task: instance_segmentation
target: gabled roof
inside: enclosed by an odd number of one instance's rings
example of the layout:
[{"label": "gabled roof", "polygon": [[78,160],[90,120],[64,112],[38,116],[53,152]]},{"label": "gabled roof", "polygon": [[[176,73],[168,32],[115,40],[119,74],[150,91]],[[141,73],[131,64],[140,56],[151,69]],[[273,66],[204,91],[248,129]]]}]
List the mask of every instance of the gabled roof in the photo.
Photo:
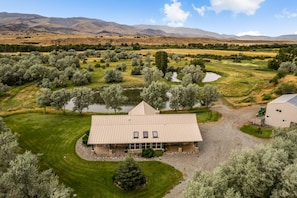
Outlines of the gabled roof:
[{"label": "gabled roof", "polygon": [[[202,141],[202,138],[195,114],[160,114],[152,107],[143,101],[131,110],[128,115],[92,115],[90,134],[89,135],[88,144],[118,144],[141,143],[164,143],[191,142]],[[143,135],[144,131],[148,133],[148,137],[144,139]],[[139,138],[134,138],[134,132],[138,132]],[[158,137],[153,137],[153,133],[157,133]]]},{"label": "gabled roof", "polygon": [[295,106],[297,106],[297,94],[287,94],[283,95],[270,102],[271,103],[289,103]]},{"label": "gabled roof", "polygon": [[[197,122],[195,114],[155,114],[153,115],[108,115],[104,116],[100,115],[96,115],[92,116],[92,120],[90,132],[88,142],[88,144],[117,144],[140,143],[150,143],[157,142],[164,143],[185,142],[189,142],[202,141],[201,134]],[[153,131],[157,131],[158,135],[158,139],[153,137]],[[148,131],[148,138],[143,138],[143,132]],[[134,138],[134,132],[138,132],[140,138]]]},{"label": "gabled roof", "polygon": [[128,114],[129,115],[149,115],[158,114],[159,112],[148,104],[145,102],[143,101],[140,103],[131,110],[130,111]]}]

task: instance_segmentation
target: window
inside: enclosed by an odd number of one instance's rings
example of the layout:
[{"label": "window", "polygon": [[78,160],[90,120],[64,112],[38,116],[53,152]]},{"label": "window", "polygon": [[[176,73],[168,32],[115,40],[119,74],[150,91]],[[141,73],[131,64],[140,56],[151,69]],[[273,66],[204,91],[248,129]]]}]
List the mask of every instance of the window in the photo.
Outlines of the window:
[{"label": "window", "polygon": [[143,138],[148,138],[148,131],[143,131]]},{"label": "window", "polygon": [[138,131],[134,131],[133,135],[134,139],[139,138],[139,134]]},{"label": "window", "polygon": [[153,138],[158,138],[158,132],[157,131],[153,131],[152,134],[153,134]]}]

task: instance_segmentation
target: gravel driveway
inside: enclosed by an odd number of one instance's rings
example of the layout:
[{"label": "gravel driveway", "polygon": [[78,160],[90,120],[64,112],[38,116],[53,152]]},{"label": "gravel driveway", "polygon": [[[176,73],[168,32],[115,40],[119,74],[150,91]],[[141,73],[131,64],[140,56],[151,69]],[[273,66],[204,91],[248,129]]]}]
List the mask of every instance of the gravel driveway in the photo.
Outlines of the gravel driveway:
[{"label": "gravel driveway", "polygon": [[183,197],[183,190],[185,189],[188,182],[195,174],[195,170],[199,168],[211,172],[221,163],[227,160],[232,152],[233,151],[240,151],[244,148],[248,147],[252,148],[258,145],[262,145],[269,142],[269,140],[261,139],[242,133],[238,128],[250,120],[256,118],[256,114],[260,107],[259,105],[251,106],[237,109],[233,109],[223,104],[220,100],[211,109],[219,112],[222,114],[222,118],[218,122],[202,124],[199,124],[203,139],[203,142],[199,144],[200,152],[197,154],[184,155],[180,154],[173,156],[165,155],[159,160],[173,166],[177,169],[183,172],[185,180],[175,187],[170,193],[165,196],[166,198],[177,197]]},{"label": "gravel driveway", "polygon": [[[198,168],[207,171],[212,171],[221,163],[228,159],[232,151],[240,151],[244,148],[248,147],[252,148],[258,145],[262,145],[269,142],[269,140],[261,139],[242,133],[238,128],[252,119],[256,118],[256,114],[260,107],[259,105],[252,106],[236,109],[231,108],[223,104],[220,101],[210,108],[213,110],[222,113],[222,118],[217,122],[211,123],[199,124],[200,129],[202,134],[203,142],[199,143],[200,152],[197,154],[165,154],[161,157],[155,159],[171,165],[182,172],[184,176],[184,180],[167,194],[166,198],[173,198],[183,197],[183,191],[186,187],[188,182],[193,176]],[[106,161],[115,160],[123,160],[125,157],[106,158],[91,154],[90,148],[82,146],[80,137],[76,144],[76,153],[82,158],[86,160],[108,160]],[[146,160],[148,159],[139,158],[138,160]]]}]

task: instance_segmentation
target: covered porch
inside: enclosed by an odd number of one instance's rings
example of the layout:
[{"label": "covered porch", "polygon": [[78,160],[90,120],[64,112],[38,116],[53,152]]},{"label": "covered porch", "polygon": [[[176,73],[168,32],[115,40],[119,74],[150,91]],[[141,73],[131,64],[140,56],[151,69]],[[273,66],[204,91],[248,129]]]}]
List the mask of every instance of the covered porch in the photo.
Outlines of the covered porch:
[{"label": "covered porch", "polygon": [[163,150],[164,152],[175,153],[184,153],[182,152],[191,153],[198,153],[199,151],[198,142],[194,142],[174,143],[164,143],[157,142],[153,143],[140,143],[118,144],[101,144],[93,145],[92,148],[92,152],[93,152],[99,155],[123,155],[128,153],[132,153],[136,154],[141,153],[143,149],[152,148],[150,149],[157,150]]}]

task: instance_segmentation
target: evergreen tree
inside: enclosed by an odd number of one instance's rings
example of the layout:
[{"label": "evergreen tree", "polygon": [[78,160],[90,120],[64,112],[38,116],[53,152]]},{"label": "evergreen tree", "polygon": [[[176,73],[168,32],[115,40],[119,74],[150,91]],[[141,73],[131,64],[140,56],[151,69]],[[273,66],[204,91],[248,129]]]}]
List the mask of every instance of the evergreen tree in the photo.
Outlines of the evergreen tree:
[{"label": "evergreen tree", "polygon": [[163,72],[163,76],[167,71],[168,63],[168,56],[167,52],[163,51],[157,51],[155,55],[155,61],[157,68]]},{"label": "evergreen tree", "polygon": [[115,172],[113,178],[116,185],[125,190],[131,190],[144,186],[146,183],[146,179],[144,174],[141,168],[140,167],[132,157],[127,157],[124,162],[120,163]]}]

